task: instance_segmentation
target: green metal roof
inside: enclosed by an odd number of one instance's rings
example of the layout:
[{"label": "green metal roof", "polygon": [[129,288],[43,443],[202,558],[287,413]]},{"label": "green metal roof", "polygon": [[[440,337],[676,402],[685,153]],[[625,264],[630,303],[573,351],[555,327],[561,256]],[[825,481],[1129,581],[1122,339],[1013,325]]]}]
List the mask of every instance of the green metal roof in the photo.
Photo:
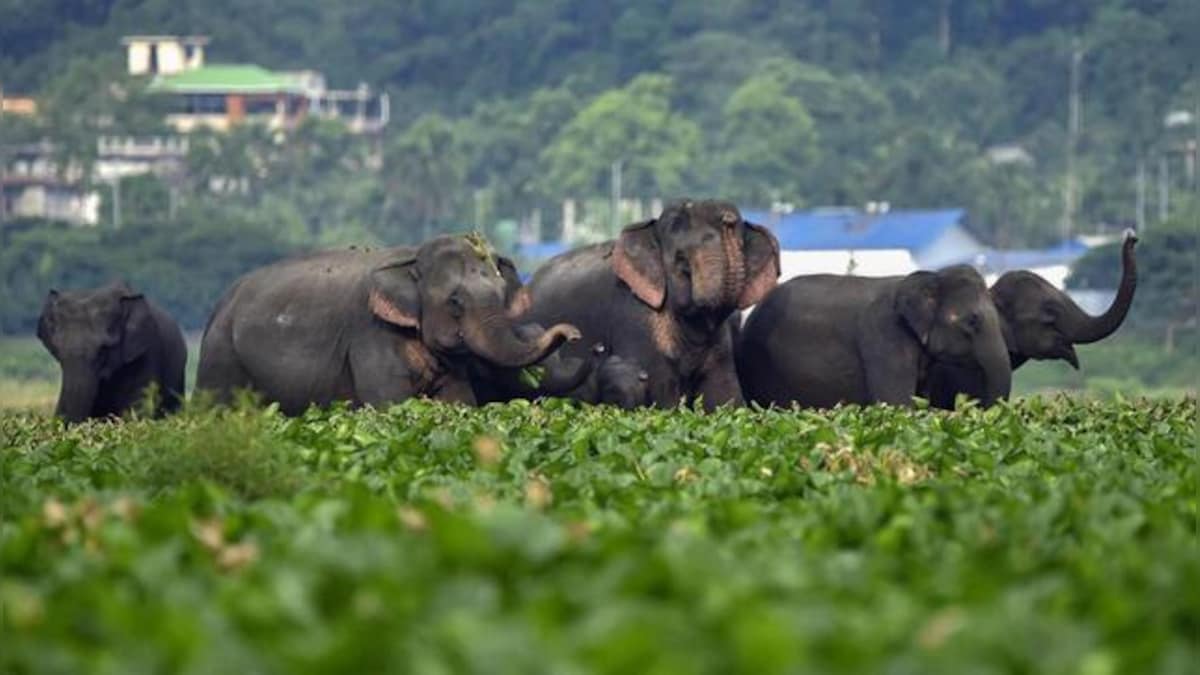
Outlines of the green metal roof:
[{"label": "green metal roof", "polygon": [[253,64],[214,64],[174,74],[158,76],[151,86],[152,89],[183,93],[273,93],[277,92],[304,93],[305,89],[299,77],[291,74],[273,72]]}]

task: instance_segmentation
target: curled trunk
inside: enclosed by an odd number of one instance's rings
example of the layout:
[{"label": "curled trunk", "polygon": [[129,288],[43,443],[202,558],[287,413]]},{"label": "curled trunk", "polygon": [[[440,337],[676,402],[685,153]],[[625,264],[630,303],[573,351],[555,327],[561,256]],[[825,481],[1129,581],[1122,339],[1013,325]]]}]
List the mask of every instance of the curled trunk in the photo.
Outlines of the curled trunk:
[{"label": "curled trunk", "polygon": [[1137,239],[1131,235],[1127,235],[1122,248],[1122,258],[1123,272],[1116,296],[1112,304],[1103,314],[1093,317],[1064,295],[1066,310],[1059,320],[1060,331],[1075,343],[1090,343],[1105,338],[1116,330],[1124,320],[1132,303],[1137,281],[1136,262],[1133,249]]},{"label": "curled trunk", "polygon": [[545,364],[546,368],[546,374],[541,381],[540,390],[549,396],[562,396],[574,390],[582,385],[593,371],[593,363],[588,359],[574,358],[549,358]]},{"label": "curled trunk", "polygon": [[64,364],[63,369],[62,385],[56,407],[55,414],[70,423],[80,422],[86,419],[91,415],[99,385],[98,377],[92,373],[86,364]]},{"label": "curled trunk", "polygon": [[497,366],[520,368],[540,362],[566,341],[580,338],[578,330],[568,324],[557,324],[544,331],[519,330],[502,309],[488,314],[480,314],[463,321],[463,337],[468,347],[473,353]]}]

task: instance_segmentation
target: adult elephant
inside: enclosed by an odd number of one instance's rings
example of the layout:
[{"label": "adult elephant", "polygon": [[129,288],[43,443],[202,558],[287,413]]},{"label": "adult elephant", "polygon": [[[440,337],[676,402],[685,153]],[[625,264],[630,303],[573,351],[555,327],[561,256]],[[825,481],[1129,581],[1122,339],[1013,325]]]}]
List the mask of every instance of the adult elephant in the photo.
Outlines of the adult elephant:
[{"label": "adult elephant", "polygon": [[931,364],[946,362],[975,365],[983,372],[984,400],[987,404],[1008,395],[1011,384],[1011,368],[999,318],[982,277],[969,266],[954,266],[937,272],[919,271],[903,277],[871,278],[834,275],[800,276],[787,281],[768,296],[747,319],[738,343],[738,368],[747,398],[762,405],[829,407],[842,403],[911,405]]},{"label": "adult elephant", "polygon": [[62,371],[62,382],[55,413],[69,422],[121,414],[141,404],[150,386],[158,388],[152,408],[156,414],[177,410],[183,398],[187,350],[179,325],[167,313],[123,282],[115,282],[102,288],[76,291],[49,290],[38,324],[37,336],[59,363]]},{"label": "adult elephant", "polygon": [[[1121,253],[1123,271],[1116,295],[1110,307],[1099,316],[1090,316],[1067,295],[1036,274],[1024,270],[1005,273],[991,286],[990,295],[1000,315],[1011,365],[1014,371],[1029,360],[1064,360],[1078,370],[1079,362],[1074,345],[1092,343],[1109,336],[1122,324],[1132,304],[1137,282],[1137,273],[1134,249],[1138,240],[1132,231],[1126,231]],[[983,374],[975,367],[938,364],[929,371],[925,393],[934,407],[954,409],[956,397],[960,393],[978,399],[984,396]]]},{"label": "adult elephant", "polygon": [[311,404],[323,405],[336,400],[379,405],[419,396],[475,404],[471,360],[480,359],[494,367],[516,369],[539,363],[580,333],[565,323],[528,332],[511,317],[521,308],[510,294],[502,268],[512,263],[496,256],[482,242],[462,236],[442,236],[417,247],[330,251],[277,263],[245,275],[224,295],[209,323],[202,342],[197,388],[214,392],[224,401],[235,388],[253,389],[278,404],[286,414],[297,414]]},{"label": "adult elephant", "polygon": [[[732,311],[755,304],[775,286],[779,272],[779,244],[764,227],[744,221],[736,207],[728,202],[683,200],[668,205],[658,218],[627,226],[616,240],[579,249],[551,259],[534,276],[526,288],[532,305],[527,317],[544,324],[567,322],[580,328],[584,339],[563,351],[569,357],[587,358],[587,351],[599,342],[613,356],[638,365],[647,374],[648,400],[652,405],[673,406],[702,397],[706,408],[743,402],[733,361],[731,333],[725,324]],[[576,398],[586,398],[587,385],[569,393]]]}]

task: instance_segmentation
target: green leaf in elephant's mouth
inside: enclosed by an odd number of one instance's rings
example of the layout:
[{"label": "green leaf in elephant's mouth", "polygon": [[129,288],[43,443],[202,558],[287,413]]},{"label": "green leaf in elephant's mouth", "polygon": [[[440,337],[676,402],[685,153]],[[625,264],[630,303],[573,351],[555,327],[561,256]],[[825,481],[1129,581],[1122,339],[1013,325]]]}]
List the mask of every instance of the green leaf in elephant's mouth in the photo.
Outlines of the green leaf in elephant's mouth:
[{"label": "green leaf in elephant's mouth", "polygon": [[545,368],[542,366],[530,366],[522,368],[519,376],[521,383],[533,389],[535,389],[539,387],[545,374]]}]

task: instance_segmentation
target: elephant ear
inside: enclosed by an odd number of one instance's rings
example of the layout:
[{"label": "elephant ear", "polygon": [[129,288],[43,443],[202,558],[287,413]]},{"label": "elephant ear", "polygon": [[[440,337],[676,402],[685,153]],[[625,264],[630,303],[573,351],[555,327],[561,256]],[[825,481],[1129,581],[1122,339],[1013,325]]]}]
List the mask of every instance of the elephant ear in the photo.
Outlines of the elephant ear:
[{"label": "elephant ear", "polygon": [[922,347],[926,346],[935,320],[938,302],[937,297],[937,277],[933,272],[919,271],[911,274],[901,280],[895,296],[895,309],[905,323],[917,337]]},{"label": "elephant ear", "polygon": [[156,334],[153,319],[149,305],[143,295],[124,286],[120,297],[121,313],[120,357],[121,364],[129,364],[144,355],[154,344]]},{"label": "elephant ear", "polygon": [[779,243],[775,236],[765,227],[745,221],[746,231],[744,238],[744,261],[746,280],[737,302],[738,309],[744,309],[757,304],[777,285],[781,269]]},{"label": "elephant ear", "polygon": [[51,289],[48,293],[44,302],[42,311],[39,317],[36,333],[38,338],[49,351],[54,355],[56,355],[54,347],[50,339],[53,331],[50,316],[51,309],[58,299],[59,295],[59,291],[55,289]]},{"label": "elephant ear", "polygon": [[614,272],[642,302],[657,310],[663,306],[666,292],[666,282],[661,249],[654,231],[655,220],[650,220],[625,227],[614,246],[611,264]]},{"label": "elephant ear", "polygon": [[382,320],[399,327],[419,329],[420,301],[415,255],[395,260],[379,267],[371,272],[369,282],[368,306],[373,315]]},{"label": "elephant ear", "polygon": [[496,256],[497,266],[505,282],[505,297],[509,315],[516,318],[527,312],[531,304],[531,300],[528,290],[524,288],[514,263],[510,258],[503,256]]}]

